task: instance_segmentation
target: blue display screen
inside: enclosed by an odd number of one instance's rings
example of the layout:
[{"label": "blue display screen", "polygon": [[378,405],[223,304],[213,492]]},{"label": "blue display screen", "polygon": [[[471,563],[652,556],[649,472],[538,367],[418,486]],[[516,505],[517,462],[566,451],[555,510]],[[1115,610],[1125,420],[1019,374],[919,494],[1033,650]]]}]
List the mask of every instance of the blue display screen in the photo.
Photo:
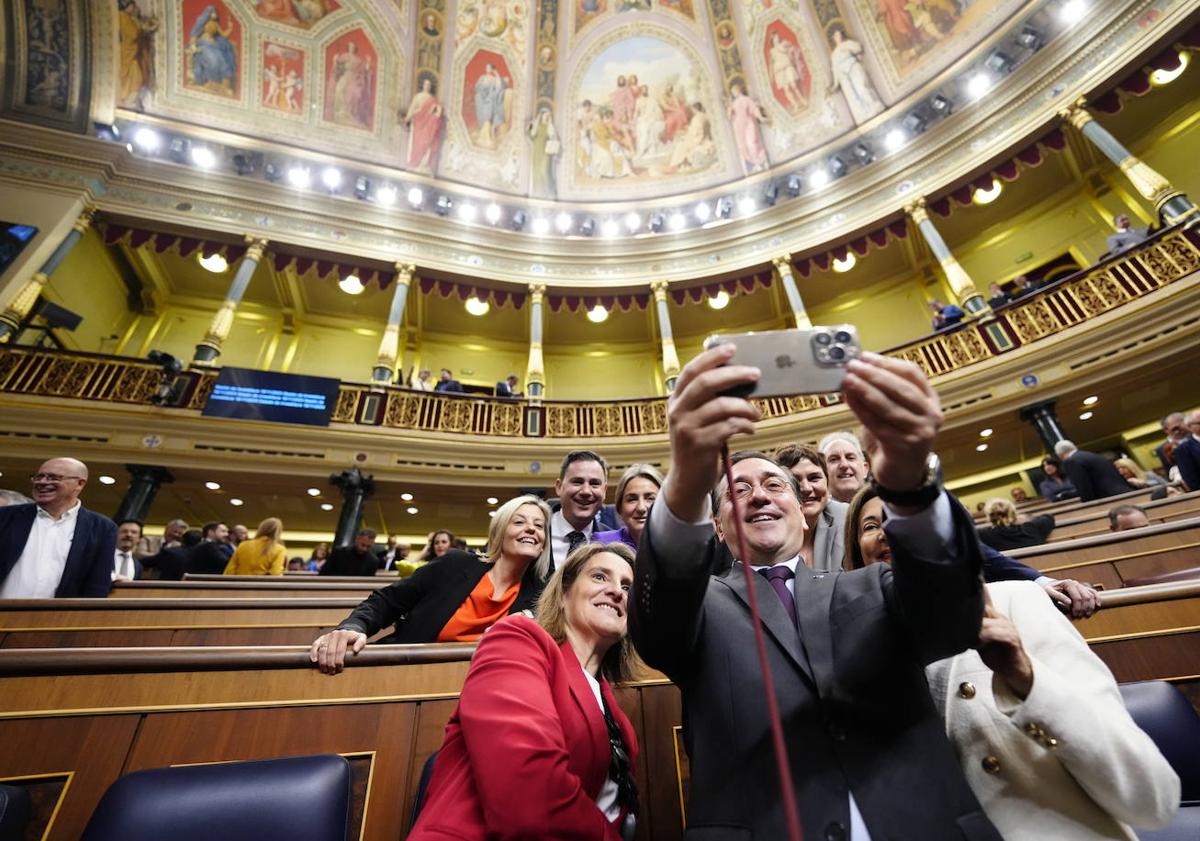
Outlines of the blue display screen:
[{"label": "blue display screen", "polygon": [[202,413],[206,416],[322,426],[327,426],[337,399],[340,382],[335,379],[227,367],[222,369]]}]

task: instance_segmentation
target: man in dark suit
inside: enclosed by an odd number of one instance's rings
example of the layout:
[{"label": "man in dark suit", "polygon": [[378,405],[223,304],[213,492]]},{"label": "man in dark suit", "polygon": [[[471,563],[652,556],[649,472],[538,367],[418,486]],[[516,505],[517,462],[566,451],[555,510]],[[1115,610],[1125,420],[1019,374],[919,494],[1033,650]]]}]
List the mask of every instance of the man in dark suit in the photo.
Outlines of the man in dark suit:
[{"label": "man in dark suit", "polygon": [[[924,665],[972,647],[978,639],[984,603],[979,546],[970,516],[942,490],[936,464],[928,459],[942,416],[937,396],[914,364],[867,354],[849,365],[843,389],[847,406],[863,421],[876,489],[885,500],[893,563],[848,572],[814,573],[798,561],[806,527],[797,484],[788,471],[761,454],[746,454],[733,464],[733,487],[726,486],[718,456],[731,435],[752,433],[760,413],[749,401],[720,395],[757,378],[757,369],[729,364],[730,345],[704,352],[683,369],[668,412],[673,464],[641,540],[630,606],[630,633],[645,662],[667,674],[682,691],[691,784],[687,818],[688,835],[713,841],[786,837],[783,798],[794,798],[807,838],[861,841],[901,838],[999,840],[967,784],[924,680]],[[716,535],[738,554],[735,517],[746,531],[752,585],[756,591],[795,790],[781,793],[772,748],[743,565],[739,562],[726,578],[712,577],[708,491],[717,485]]]},{"label": "man in dark suit", "polygon": [[1078,449],[1074,443],[1068,440],[1062,440],[1055,444],[1055,453],[1062,462],[1067,477],[1079,492],[1079,499],[1085,502],[1125,493],[1134,489],[1121,475],[1112,462],[1098,454]]},{"label": "man in dark suit", "polygon": [[1191,434],[1177,445],[1174,451],[1174,458],[1180,472],[1180,477],[1189,491],[1200,490],[1200,412],[1192,412],[1185,416],[1185,423]]},{"label": "man in dark suit", "polygon": [[135,550],[142,538],[142,524],[139,520],[127,519],[117,524],[117,533],[112,575],[113,580],[130,581],[143,578],[143,564],[135,557]]},{"label": "man in dark suit", "polygon": [[374,529],[364,528],[359,531],[353,544],[340,547],[332,551],[324,564],[319,571],[319,575],[326,576],[332,575],[343,576],[374,576],[379,563],[378,558],[372,551],[377,534]]},{"label": "man in dark suit", "polygon": [[523,396],[516,390],[519,380],[515,374],[511,374],[503,381],[497,382],[495,388],[495,396],[501,398],[511,398]]},{"label": "man in dark suit", "polygon": [[1167,452],[1168,445],[1176,447],[1190,435],[1185,420],[1186,415],[1181,412],[1172,412],[1162,419],[1161,426],[1166,438],[1154,451],[1164,469],[1169,472],[1173,462],[1168,461]]},{"label": "man in dark suit", "polygon": [[552,559],[552,570],[561,565],[572,550],[589,541],[593,532],[605,530],[599,514],[604,506],[607,487],[608,464],[599,454],[589,450],[577,450],[567,454],[562,461],[558,478],[554,486],[554,493],[558,497],[559,507],[553,512],[549,525]]},{"label": "man in dark suit", "polygon": [[464,390],[460,382],[452,378],[451,370],[443,368],[440,373],[440,377],[438,383],[434,386],[434,391],[438,392],[455,393],[462,393]]},{"label": "man in dark suit", "polygon": [[202,532],[198,529],[186,530],[178,542],[166,541],[157,553],[142,559],[143,569],[156,571],[159,580],[182,580],[187,569],[188,560],[192,550],[202,542]]},{"label": "man in dark suit", "polygon": [[31,478],[33,503],[0,506],[0,598],[105,597],[110,592],[117,527],[110,519],[82,507],[79,497],[88,479],[87,466],[74,458],[56,458],[45,462]]},{"label": "man in dark suit", "polygon": [[230,557],[223,551],[229,536],[228,527],[224,523],[213,521],[205,524],[202,529],[202,541],[189,551],[186,567],[186,573],[216,575],[223,574]]}]

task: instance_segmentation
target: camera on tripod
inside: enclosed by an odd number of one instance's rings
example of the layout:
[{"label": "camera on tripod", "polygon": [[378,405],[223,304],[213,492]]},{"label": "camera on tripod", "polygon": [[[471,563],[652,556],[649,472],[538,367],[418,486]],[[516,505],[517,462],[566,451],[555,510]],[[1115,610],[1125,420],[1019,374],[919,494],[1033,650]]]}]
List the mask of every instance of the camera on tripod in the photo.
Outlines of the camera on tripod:
[{"label": "camera on tripod", "polygon": [[147,354],[147,358],[152,362],[160,365],[160,380],[155,392],[149,399],[152,404],[162,406],[176,406],[180,404],[183,392],[187,384],[187,379],[178,375],[183,371],[184,363],[169,353],[153,350]]}]

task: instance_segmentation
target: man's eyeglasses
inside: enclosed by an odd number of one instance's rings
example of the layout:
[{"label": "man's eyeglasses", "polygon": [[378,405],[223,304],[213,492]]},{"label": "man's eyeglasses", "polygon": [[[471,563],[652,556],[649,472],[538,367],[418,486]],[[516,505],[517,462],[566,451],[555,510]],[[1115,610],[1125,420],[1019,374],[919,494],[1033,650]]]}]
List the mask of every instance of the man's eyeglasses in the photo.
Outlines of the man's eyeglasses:
[{"label": "man's eyeglasses", "polygon": [[[778,477],[773,477],[765,480],[759,486],[770,496],[775,497],[782,496],[793,492],[791,484],[785,479]],[[732,494],[725,494],[739,500],[748,499],[754,491],[754,485],[744,481],[738,481],[733,484]]]},{"label": "man's eyeglasses", "polygon": [[76,476],[71,476],[47,473],[35,473],[30,475],[30,480],[35,483],[40,482],[59,483],[69,479],[76,480],[80,480],[84,477]]}]

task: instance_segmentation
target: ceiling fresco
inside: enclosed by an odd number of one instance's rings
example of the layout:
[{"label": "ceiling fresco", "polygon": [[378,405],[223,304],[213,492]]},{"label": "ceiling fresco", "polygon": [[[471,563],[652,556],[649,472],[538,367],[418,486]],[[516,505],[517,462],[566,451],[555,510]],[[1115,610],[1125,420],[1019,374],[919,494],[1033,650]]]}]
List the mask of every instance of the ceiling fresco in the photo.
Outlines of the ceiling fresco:
[{"label": "ceiling fresco", "polygon": [[114,0],[116,44],[111,71],[116,108],[468,184],[515,196],[570,200],[627,200],[699,190],[778,166],[875,119],[990,35],[1024,4],[1019,0],[565,0],[215,0]]}]

